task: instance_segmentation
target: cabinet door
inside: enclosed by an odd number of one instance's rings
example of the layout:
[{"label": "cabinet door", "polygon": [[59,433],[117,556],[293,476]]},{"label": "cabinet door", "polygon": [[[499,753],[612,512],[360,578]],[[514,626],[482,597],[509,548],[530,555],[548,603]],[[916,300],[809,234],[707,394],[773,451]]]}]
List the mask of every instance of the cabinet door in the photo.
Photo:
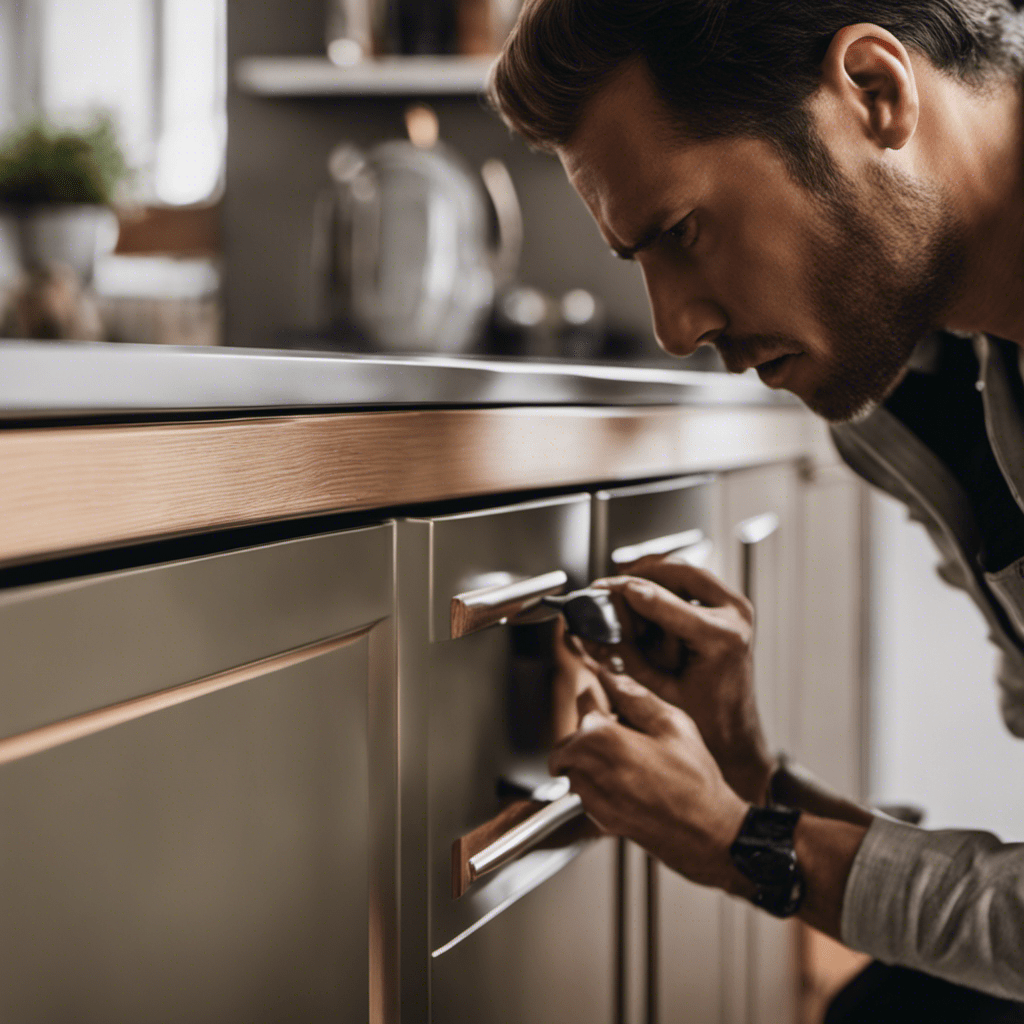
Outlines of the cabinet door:
[{"label": "cabinet door", "polygon": [[[799,541],[796,468],[791,465],[777,465],[728,474],[722,480],[722,519],[719,533],[723,542],[723,571],[726,581],[746,594],[755,604],[756,628],[754,661],[757,701],[770,749],[793,749],[793,680],[798,667],[795,659],[797,580]],[[792,921],[779,921],[753,909],[742,901],[728,900],[726,914],[726,958],[735,968],[725,987],[725,1019],[732,1024],[782,1024],[796,1020],[798,985],[796,928]]]},{"label": "cabinet door", "polygon": [[[723,972],[722,896],[717,892],[697,886],[659,864],[632,843],[620,843],[620,882],[622,889],[619,1019],[624,1024],[694,1020],[706,1024],[719,1024],[721,1019]],[[719,487],[709,476],[681,478],[601,491],[594,496],[592,559],[594,576],[627,571],[632,562],[646,555],[672,553],[714,569],[719,556],[715,548],[716,510],[719,500]]]},{"label": "cabinet door", "polygon": [[580,818],[535,845],[525,845],[498,869],[473,877],[458,895],[453,889],[453,854],[485,834],[487,846],[515,824],[504,816],[520,807],[525,815],[540,813],[526,798],[534,787],[549,780],[547,761],[563,706],[575,713],[572,694],[566,702],[556,690],[554,614],[526,624],[516,619],[520,596],[579,586],[587,581],[590,507],[585,494],[399,524],[400,687],[403,818],[402,1021],[439,1024],[540,1024],[577,1019],[592,1024],[611,1024],[614,966],[614,843],[579,835]]},{"label": "cabinet door", "polygon": [[803,542],[799,635],[800,668],[794,710],[793,752],[802,764],[838,792],[859,800],[866,797],[865,760],[866,707],[864,677],[863,616],[866,534],[865,485],[842,465],[825,463],[811,467],[800,489]]},{"label": "cabinet door", "polygon": [[381,1021],[388,1010],[387,947],[393,940],[394,839],[390,801],[394,752],[386,729],[393,676],[391,526],[385,526],[62,584],[8,592],[0,597],[0,630],[6,657],[4,691],[12,697],[0,745],[0,1018],[11,1024],[72,1019],[83,1022]]}]

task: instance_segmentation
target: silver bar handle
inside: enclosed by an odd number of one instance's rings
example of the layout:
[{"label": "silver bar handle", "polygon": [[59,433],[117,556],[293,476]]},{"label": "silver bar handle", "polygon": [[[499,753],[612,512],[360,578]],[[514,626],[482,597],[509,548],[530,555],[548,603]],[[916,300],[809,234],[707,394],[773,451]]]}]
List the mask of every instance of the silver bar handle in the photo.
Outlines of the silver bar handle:
[{"label": "silver bar handle", "polygon": [[742,560],[741,569],[743,594],[750,600],[755,599],[755,561],[754,554],[756,547],[778,531],[780,524],[779,516],[772,512],[767,512],[745,520],[736,527],[736,535],[742,546]]},{"label": "silver bar handle", "polygon": [[556,570],[542,575],[466,592],[453,597],[451,603],[451,635],[454,639],[512,618],[538,604],[543,596],[561,591],[568,584],[568,576],[563,570]]},{"label": "silver bar handle", "polygon": [[470,881],[474,881],[486,874],[494,871],[529,851],[560,827],[583,813],[583,803],[576,793],[569,793],[549,804],[512,829],[468,860]]},{"label": "silver bar handle", "polygon": [[686,531],[654,538],[640,543],[617,548],[611,554],[611,561],[614,566],[621,567],[634,563],[645,557],[655,555],[664,555],[696,547],[705,542],[705,534],[701,529],[695,528]]},{"label": "silver bar handle", "polygon": [[778,530],[780,523],[778,515],[772,512],[767,512],[748,519],[740,523],[736,528],[736,534],[741,543],[748,546],[752,546],[760,543],[767,539]]}]

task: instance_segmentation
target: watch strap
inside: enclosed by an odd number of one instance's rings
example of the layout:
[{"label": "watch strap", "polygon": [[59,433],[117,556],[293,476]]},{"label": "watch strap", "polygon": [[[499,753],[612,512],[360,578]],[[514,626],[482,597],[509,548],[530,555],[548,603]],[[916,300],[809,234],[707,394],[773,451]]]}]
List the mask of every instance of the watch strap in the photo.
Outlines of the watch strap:
[{"label": "watch strap", "polygon": [[798,911],[804,897],[805,883],[794,849],[794,832],[801,811],[784,807],[752,807],[748,811],[740,830],[729,851],[731,859],[738,870],[756,885],[753,903],[777,917],[791,916]]}]

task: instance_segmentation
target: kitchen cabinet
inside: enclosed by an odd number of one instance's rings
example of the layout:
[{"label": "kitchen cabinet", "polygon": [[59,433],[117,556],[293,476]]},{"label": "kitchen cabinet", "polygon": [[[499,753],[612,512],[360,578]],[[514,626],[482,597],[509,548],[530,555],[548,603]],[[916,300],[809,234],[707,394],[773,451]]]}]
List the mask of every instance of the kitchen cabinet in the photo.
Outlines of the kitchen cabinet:
[{"label": "kitchen cabinet", "polygon": [[[630,1024],[691,1019],[710,1024],[720,1020],[725,965],[723,961],[722,898],[717,892],[698,887],[658,864],[630,841],[620,842],[619,869],[621,891],[619,1020]],[[719,484],[710,477],[697,475],[599,491],[595,494],[592,536],[592,562],[595,576],[624,572],[643,556],[672,554],[709,567],[715,562],[716,511],[720,501]]]},{"label": "kitchen cabinet", "polygon": [[[780,464],[736,472],[723,476],[720,527],[723,578],[753,601],[756,610],[754,659],[756,691],[760,715],[770,750],[793,750],[794,678],[798,667],[794,640],[797,623],[798,570],[802,535],[798,504],[799,478],[795,464]],[[726,957],[735,969],[725,988],[725,1019],[733,1024],[775,1024],[796,1019],[798,992],[797,932],[794,920],[779,921],[738,900],[725,900]]]},{"label": "kitchen cabinet", "polygon": [[[670,551],[711,569],[753,600],[758,611],[755,653],[757,699],[771,748],[794,750],[798,669],[797,640],[801,558],[805,537],[800,476],[791,462],[725,473],[716,478],[691,477],[599,492],[595,495],[592,550],[595,573],[623,571],[632,557]],[[780,922],[718,892],[696,886],[648,858],[630,843],[620,844],[620,882],[623,896],[620,1019],[631,1024],[693,1020],[706,1024],[777,1024],[796,1020],[798,988],[797,938],[793,922]],[[820,548],[829,542],[825,530],[809,535]]]},{"label": "kitchen cabinet", "polygon": [[[759,607],[758,691],[772,745],[787,748],[840,785],[857,770],[857,714],[857,603],[823,600],[833,566],[846,586],[857,583],[856,484],[797,462],[810,445],[800,410],[678,403],[628,411],[600,406],[587,407],[380,411],[6,430],[0,456],[11,497],[4,507],[0,623],[4,690],[0,710],[0,1020],[353,1020],[395,1024],[603,1022],[733,1024],[790,1021],[797,975],[791,929],[668,872],[631,844],[596,835],[579,816],[478,874],[469,862],[503,842],[513,822],[534,821],[563,797],[539,792],[552,742],[574,727],[575,691],[557,680],[556,621],[529,606],[540,592],[579,586],[649,551],[682,551],[751,593]],[[64,580],[24,585],[39,559],[61,557]],[[843,619],[836,665],[820,636],[833,607]],[[839,709],[812,682],[827,670],[849,688]],[[259,536],[325,532],[256,546],[233,531],[260,521]],[[396,522],[338,531],[338,523],[364,522],[385,504]],[[212,551],[222,538],[236,549],[180,561],[181,545]],[[227,531],[165,545],[156,535]],[[98,572],[98,567],[146,561],[143,568]],[[125,545],[152,542],[134,556]]]},{"label": "kitchen cabinet", "polygon": [[0,594],[0,647],[4,652],[4,702],[0,710],[0,1016],[8,1024],[58,1020],[215,1022],[380,1020],[387,1007],[394,932],[393,526],[388,524],[110,574],[9,590]]},{"label": "kitchen cabinet", "polygon": [[402,796],[402,1021],[454,1024],[469,1020],[483,1024],[547,1024],[554,1020],[612,1024],[615,953],[614,841],[586,837],[582,816],[486,875],[462,879],[473,837],[489,831],[488,844],[516,821],[503,816],[521,806],[523,819],[544,809],[528,800],[535,787],[549,780],[546,760],[554,738],[575,728],[574,693],[553,693],[556,622],[552,612],[525,623],[516,615],[540,594],[584,585],[588,578],[590,499],[585,493],[431,518],[399,521],[399,688]]}]

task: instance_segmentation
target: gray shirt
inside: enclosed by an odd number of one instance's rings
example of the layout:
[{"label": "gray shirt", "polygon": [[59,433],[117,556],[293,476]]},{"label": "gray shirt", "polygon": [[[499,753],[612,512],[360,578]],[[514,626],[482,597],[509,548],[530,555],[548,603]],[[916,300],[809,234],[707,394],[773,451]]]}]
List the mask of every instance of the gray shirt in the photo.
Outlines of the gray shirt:
[{"label": "gray shirt", "polygon": [[[883,961],[912,967],[994,994],[1024,1001],[1024,844],[1006,844],[988,833],[957,830],[930,831],[880,819],[872,824],[854,862],[845,892],[841,928],[844,943]],[[995,572],[986,572],[980,560],[981,538],[969,502],[957,480],[931,450],[883,407],[859,423],[833,427],[833,437],[842,456],[855,471],[906,504],[912,517],[924,523],[941,554],[939,573],[948,582],[966,591],[980,608],[1001,655],[998,677],[1003,718],[1012,733],[1024,738],[1024,557]],[[978,336],[973,341],[980,365],[979,386],[983,396],[986,431],[999,467],[1017,504],[1024,510],[1024,411],[1015,395],[1013,375],[1022,373],[1005,347]]]}]

